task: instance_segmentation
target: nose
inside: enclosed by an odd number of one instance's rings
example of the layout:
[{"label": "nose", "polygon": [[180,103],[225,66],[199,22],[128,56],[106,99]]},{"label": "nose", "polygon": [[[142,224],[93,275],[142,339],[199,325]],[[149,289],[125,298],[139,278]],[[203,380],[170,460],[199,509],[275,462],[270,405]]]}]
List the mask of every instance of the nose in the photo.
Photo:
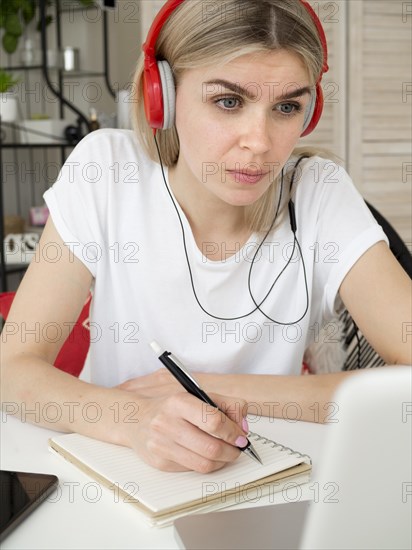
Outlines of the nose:
[{"label": "nose", "polygon": [[241,128],[239,140],[239,144],[242,149],[248,149],[255,155],[260,155],[269,151],[271,147],[271,139],[269,127],[270,122],[268,121],[266,115],[250,114],[246,120],[244,117],[241,123]]}]

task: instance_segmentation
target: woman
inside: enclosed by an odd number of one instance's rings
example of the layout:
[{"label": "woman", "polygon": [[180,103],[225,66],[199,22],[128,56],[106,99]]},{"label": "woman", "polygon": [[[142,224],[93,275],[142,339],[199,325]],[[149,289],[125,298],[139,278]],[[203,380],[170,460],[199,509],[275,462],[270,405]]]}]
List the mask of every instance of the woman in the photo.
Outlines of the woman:
[{"label": "woman", "polygon": [[[320,25],[302,0],[227,0],[223,9],[210,10],[209,2],[167,2],[167,16],[154,23],[137,69],[136,132],[104,130],[89,134],[71,154],[53,188],[44,195],[51,214],[43,234],[36,260],[30,265],[11,310],[8,322],[46,327],[52,322],[62,329],[60,338],[49,339],[41,329],[38,337],[9,336],[4,346],[2,379],[5,401],[23,402],[28,409],[53,401],[61,404],[61,417],[53,423],[42,414],[37,423],[63,431],[74,431],[134,448],[147,462],[161,469],[212,471],[237,458],[248,430],[245,414],[249,412],[281,417],[292,403],[302,419],[325,421],[331,413],[330,403],[335,389],[348,373],[300,376],[303,353],[313,339],[315,328],[333,320],[344,305],[373,346],[389,364],[411,364],[410,344],[402,337],[402,324],[411,321],[409,281],[388,249],[383,232],[374,221],[345,171],[330,160],[295,151],[299,137],[313,129],[321,112],[320,79],[327,68],[326,47]],[[94,294],[91,309],[91,385],[52,368],[55,358],[91,287]],[[206,414],[201,402],[183,390],[158,361],[148,346],[153,339],[175,354],[197,375],[201,384],[225,414]],[[152,69],[157,60],[168,60],[161,64],[164,106],[159,115]],[[47,254],[51,246],[58,247],[58,261]],[[90,416],[90,405],[98,412]]]}]

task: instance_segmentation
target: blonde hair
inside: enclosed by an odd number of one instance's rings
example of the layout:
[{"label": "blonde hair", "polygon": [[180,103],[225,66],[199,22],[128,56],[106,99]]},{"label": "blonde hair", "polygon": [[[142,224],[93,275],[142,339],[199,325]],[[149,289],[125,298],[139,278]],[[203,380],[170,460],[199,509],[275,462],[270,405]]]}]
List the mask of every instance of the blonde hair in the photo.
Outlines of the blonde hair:
[{"label": "blonde hair", "polygon": [[[317,82],[321,73],[323,64],[323,50],[318,31],[316,26],[307,10],[300,0],[224,0],[220,5],[220,9],[211,11],[205,9],[209,4],[203,0],[185,0],[170,16],[164,25],[156,42],[155,51],[157,60],[167,60],[171,67],[177,88],[183,71],[215,64],[227,63],[236,58],[250,53],[283,49],[300,56],[308,70],[312,85]],[[143,148],[151,160],[159,161],[152,130],[149,126],[144,112],[143,89],[143,75],[144,57],[142,53],[138,61],[134,77],[135,93],[133,120],[135,130]],[[261,198],[245,209],[248,227],[253,231],[267,230],[272,222],[279,179],[279,175]],[[163,164],[170,167],[177,163],[179,152],[179,141],[176,126],[169,129],[157,131],[156,136]]]}]

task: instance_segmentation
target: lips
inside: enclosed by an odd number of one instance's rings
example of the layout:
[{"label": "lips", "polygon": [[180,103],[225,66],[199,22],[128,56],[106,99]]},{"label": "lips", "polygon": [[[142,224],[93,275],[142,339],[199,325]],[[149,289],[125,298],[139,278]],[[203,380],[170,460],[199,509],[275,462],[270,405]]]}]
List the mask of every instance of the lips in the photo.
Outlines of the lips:
[{"label": "lips", "polygon": [[246,170],[226,170],[226,173],[233,178],[236,182],[240,183],[251,184],[255,184],[262,180],[269,172],[256,171]]}]

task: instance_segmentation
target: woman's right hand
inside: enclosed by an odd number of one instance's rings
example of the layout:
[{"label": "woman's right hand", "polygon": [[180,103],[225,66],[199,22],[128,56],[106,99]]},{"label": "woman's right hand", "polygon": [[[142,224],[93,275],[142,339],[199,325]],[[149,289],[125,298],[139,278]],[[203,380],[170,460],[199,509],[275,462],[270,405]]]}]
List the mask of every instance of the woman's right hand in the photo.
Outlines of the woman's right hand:
[{"label": "woman's right hand", "polygon": [[136,423],[124,423],[125,437],[128,445],[147,463],[161,470],[170,471],[194,470],[201,473],[212,472],[237,459],[240,453],[239,447],[246,446],[247,424],[244,420],[243,411],[246,411],[246,401],[213,394],[212,399],[225,413],[204,403],[197,398],[184,391],[177,391],[166,397],[144,397],[136,395],[139,406]]}]

